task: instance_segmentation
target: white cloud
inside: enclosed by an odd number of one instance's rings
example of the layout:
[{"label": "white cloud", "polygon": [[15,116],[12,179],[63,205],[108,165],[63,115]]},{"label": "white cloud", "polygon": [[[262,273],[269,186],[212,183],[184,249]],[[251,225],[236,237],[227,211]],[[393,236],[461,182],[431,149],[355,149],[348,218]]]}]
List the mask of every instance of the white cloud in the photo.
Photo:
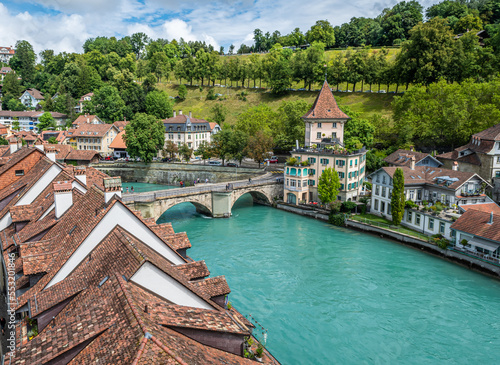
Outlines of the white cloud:
[{"label": "white cloud", "polygon": [[[346,2],[339,0],[308,2],[301,0],[243,0],[235,2],[230,0],[218,0],[214,1],[196,0],[185,2],[173,0],[98,0],[76,1],[72,0],[25,0],[23,4],[37,4],[36,8],[26,5],[27,12],[13,13],[5,4],[0,2],[0,33],[3,37],[0,45],[13,46],[17,40],[27,39],[34,47],[37,53],[44,49],[53,49],[57,52],[82,52],[82,46],[86,38],[100,36],[115,36],[119,37],[143,31],[152,38],[199,40],[212,44],[217,50],[220,44],[228,47],[232,43],[238,48],[241,43],[249,44],[253,43],[253,30],[258,28],[265,32],[279,30],[283,35],[298,27],[305,33],[318,19],[326,19],[336,26],[348,21],[352,17],[376,17],[385,7],[392,7],[398,0],[357,0],[353,2]],[[439,0],[424,0],[420,2],[426,8]],[[53,10],[52,16],[40,11],[40,7]]]}]

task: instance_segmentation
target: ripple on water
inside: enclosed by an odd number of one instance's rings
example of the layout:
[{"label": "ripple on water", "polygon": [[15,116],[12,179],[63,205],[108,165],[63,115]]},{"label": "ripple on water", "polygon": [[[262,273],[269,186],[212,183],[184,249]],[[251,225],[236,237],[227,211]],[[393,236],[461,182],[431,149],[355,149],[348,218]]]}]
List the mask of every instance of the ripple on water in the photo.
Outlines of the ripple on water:
[{"label": "ripple on water", "polygon": [[225,275],[232,291],[230,299],[243,314],[250,313],[269,330],[268,348],[284,364],[467,364],[472,363],[495,364],[500,356],[500,327],[497,312],[500,307],[500,286],[498,282],[418,251],[374,236],[330,226],[322,222],[261,206],[252,206],[250,199],[241,198],[235,205],[232,219],[203,219],[190,204],[176,206],[162,217],[160,221],[172,221],[175,231],[186,231],[192,244],[189,254],[195,259],[204,259],[213,275]]}]

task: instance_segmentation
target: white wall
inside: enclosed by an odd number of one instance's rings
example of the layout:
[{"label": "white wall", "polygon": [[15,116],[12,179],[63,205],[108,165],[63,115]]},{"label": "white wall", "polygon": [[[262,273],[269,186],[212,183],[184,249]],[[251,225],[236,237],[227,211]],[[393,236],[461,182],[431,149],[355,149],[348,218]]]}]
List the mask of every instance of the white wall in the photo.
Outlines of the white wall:
[{"label": "white wall", "polygon": [[32,203],[45,189],[57,176],[62,170],[57,164],[53,164],[37,182],[25,193],[23,195],[19,201],[15,204],[16,206],[23,205],[27,205]]},{"label": "white wall", "polygon": [[167,300],[179,305],[212,310],[215,309],[203,299],[189,290],[184,286],[149,262],[145,262],[137,272],[132,276],[130,280],[164,298]]},{"label": "white wall", "polygon": [[180,255],[169,247],[159,238],[128,209],[124,206],[121,202],[117,201],[76,250],[47,285],[45,289],[50,287],[66,278],[108,234],[111,231],[117,226],[119,226],[132,234],[175,265],[182,264],[186,262]]}]

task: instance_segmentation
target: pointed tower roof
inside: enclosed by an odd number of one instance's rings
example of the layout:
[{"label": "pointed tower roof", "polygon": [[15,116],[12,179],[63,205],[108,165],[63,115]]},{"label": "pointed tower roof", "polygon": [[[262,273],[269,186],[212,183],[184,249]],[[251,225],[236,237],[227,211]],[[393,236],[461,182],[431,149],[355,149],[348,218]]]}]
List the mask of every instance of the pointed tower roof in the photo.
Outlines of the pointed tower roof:
[{"label": "pointed tower roof", "polygon": [[326,83],[326,79],[312,107],[302,118],[305,119],[329,119],[346,120],[351,118],[340,110],[327,82]]}]

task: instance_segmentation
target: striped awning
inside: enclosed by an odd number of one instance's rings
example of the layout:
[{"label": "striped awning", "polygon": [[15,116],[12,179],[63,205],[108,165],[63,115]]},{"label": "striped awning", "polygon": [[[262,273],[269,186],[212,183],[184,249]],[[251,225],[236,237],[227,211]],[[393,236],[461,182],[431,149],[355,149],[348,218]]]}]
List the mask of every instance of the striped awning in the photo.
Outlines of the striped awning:
[{"label": "striped awning", "polygon": [[484,249],[491,251],[489,252],[493,252],[495,251],[500,247],[500,243],[496,243],[484,241],[471,240],[467,243],[476,247],[480,247]]}]

